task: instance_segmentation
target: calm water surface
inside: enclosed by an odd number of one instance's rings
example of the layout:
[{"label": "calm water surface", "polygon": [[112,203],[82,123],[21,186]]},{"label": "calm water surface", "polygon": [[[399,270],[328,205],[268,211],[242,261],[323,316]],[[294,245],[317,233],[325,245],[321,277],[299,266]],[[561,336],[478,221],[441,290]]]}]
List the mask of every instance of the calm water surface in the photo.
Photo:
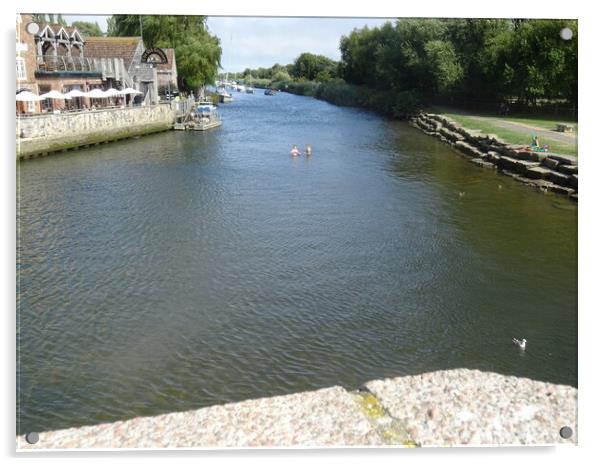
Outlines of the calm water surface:
[{"label": "calm water surface", "polygon": [[[566,384],[577,384],[577,206],[560,196],[542,194],[495,173],[478,168],[440,142],[405,125],[356,109],[338,107],[306,97],[235,94],[236,101],[221,108],[224,127],[210,132],[171,132],[19,163],[18,400],[19,432],[48,430],[189,409],[255,397],[283,394],[339,384],[352,389],[371,379],[461,367],[474,368]],[[314,156],[290,159],[291,145],[313,144]],[[511,337],[528,338],[528,350],[523,354],[511,344]]]}]

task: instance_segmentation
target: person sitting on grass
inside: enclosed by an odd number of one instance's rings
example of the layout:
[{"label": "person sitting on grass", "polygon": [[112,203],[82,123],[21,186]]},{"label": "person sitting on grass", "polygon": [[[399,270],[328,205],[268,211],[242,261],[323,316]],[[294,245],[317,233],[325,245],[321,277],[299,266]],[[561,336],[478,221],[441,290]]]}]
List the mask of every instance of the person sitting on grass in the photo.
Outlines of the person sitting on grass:
[{"label": "person sitting on grass", "polygon": [[533,135],[532,139],[532,143],[531,144],[532,148],[536,148],[536,149],[540,147],[539,140],[537,135]]}]

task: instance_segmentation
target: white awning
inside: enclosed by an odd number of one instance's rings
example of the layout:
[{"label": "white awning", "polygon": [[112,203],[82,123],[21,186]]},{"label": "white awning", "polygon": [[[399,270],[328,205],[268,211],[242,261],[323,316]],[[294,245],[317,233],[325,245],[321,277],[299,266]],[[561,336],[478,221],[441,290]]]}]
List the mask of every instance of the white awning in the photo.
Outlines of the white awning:
[{"label": "white awning", "polygon": [[87,94],[78,89],[74,89],[64,94],[67,98],[67,96],[71,98],[78,97],[85,97]]},{"label": "white awning", "polygon": [[45,99],[53,99],[60,100],[71,99],[71,97],[63,94],[55,90],[53,90],[49,92],[41,95],[40,97],[41,97]]},{"label": "white awning", "polygon": [[16,95],[16,101],[28,102],[45,100],[41,97],[29,91],[23,91],[17,94]]},{"label": "white awning", "polygon": [[123,95],[130,94],[142,94],[142,92],[132,88],[127,88],[120,91],[118,92]]},{"label": "white awning", "polygon": [[99,89],[94,89],[84,94],[87,95],[85,96],[92,98],[106,98],[108,97],[103,90]]}]

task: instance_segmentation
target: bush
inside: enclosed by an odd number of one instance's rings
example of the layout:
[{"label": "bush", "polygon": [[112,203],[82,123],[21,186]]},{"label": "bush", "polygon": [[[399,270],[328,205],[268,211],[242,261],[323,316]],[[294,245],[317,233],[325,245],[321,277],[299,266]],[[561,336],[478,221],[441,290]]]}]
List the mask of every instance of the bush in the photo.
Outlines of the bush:
[{"label": "bush", "polygon": [[362,86],[348,84],[337,78],[326,83],[320,83],[309,81],[284,81],[272,84],[274,88],[294,94],[314,97],[339,106],[352,106],[370,109],[394,118],[404,119],[414,114],[418,111],[421,102],[418,93],[413,90],[395,92],[389,91],[382,91]]}]

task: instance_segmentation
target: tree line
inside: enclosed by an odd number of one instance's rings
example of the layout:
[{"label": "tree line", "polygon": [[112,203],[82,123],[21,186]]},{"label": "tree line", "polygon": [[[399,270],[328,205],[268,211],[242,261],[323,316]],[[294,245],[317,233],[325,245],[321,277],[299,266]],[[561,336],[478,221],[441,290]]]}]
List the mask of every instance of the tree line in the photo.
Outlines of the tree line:
[{"label": "tree line", "polygon": [[[577,20],[445,19],[400,19],[393,23],[387,23],[380,27],[357,29],[340,40],[342,78],[348,83],[369,86],[380,90],[402,91],[413,90],[425,97],[454,96],[484,100],[514,98],[533,105],[538,99],[562,99],[577,104]],[[569,40],[562,39],[561,33],[562,28],[569,28],[574,36]]]},{"label": "tree line", "polygon": [[[307,81],[330,84],[329,93],[336,84],[366,87],[378,92],[388,93],[394,101],[413,103],[442,99],[461,99],[490,102],[512,99],[531,106],[542,99],[564,101],[577,106],[577,20],[477,19],[399,19],[379,27],[356,29],[340,39],[341,60],[337,62],[323,56],[304,52],[290,65],[275,65],[271,68],[245,69],[241,78],[253,77],[267,79],[276,87],[278,82],[289,81],[284,87],[301,90],[306,94],[319,88],[302,84]],[[572,30],[572,37],[569,41],[562,38],[560,32],[564,27]]]}]

